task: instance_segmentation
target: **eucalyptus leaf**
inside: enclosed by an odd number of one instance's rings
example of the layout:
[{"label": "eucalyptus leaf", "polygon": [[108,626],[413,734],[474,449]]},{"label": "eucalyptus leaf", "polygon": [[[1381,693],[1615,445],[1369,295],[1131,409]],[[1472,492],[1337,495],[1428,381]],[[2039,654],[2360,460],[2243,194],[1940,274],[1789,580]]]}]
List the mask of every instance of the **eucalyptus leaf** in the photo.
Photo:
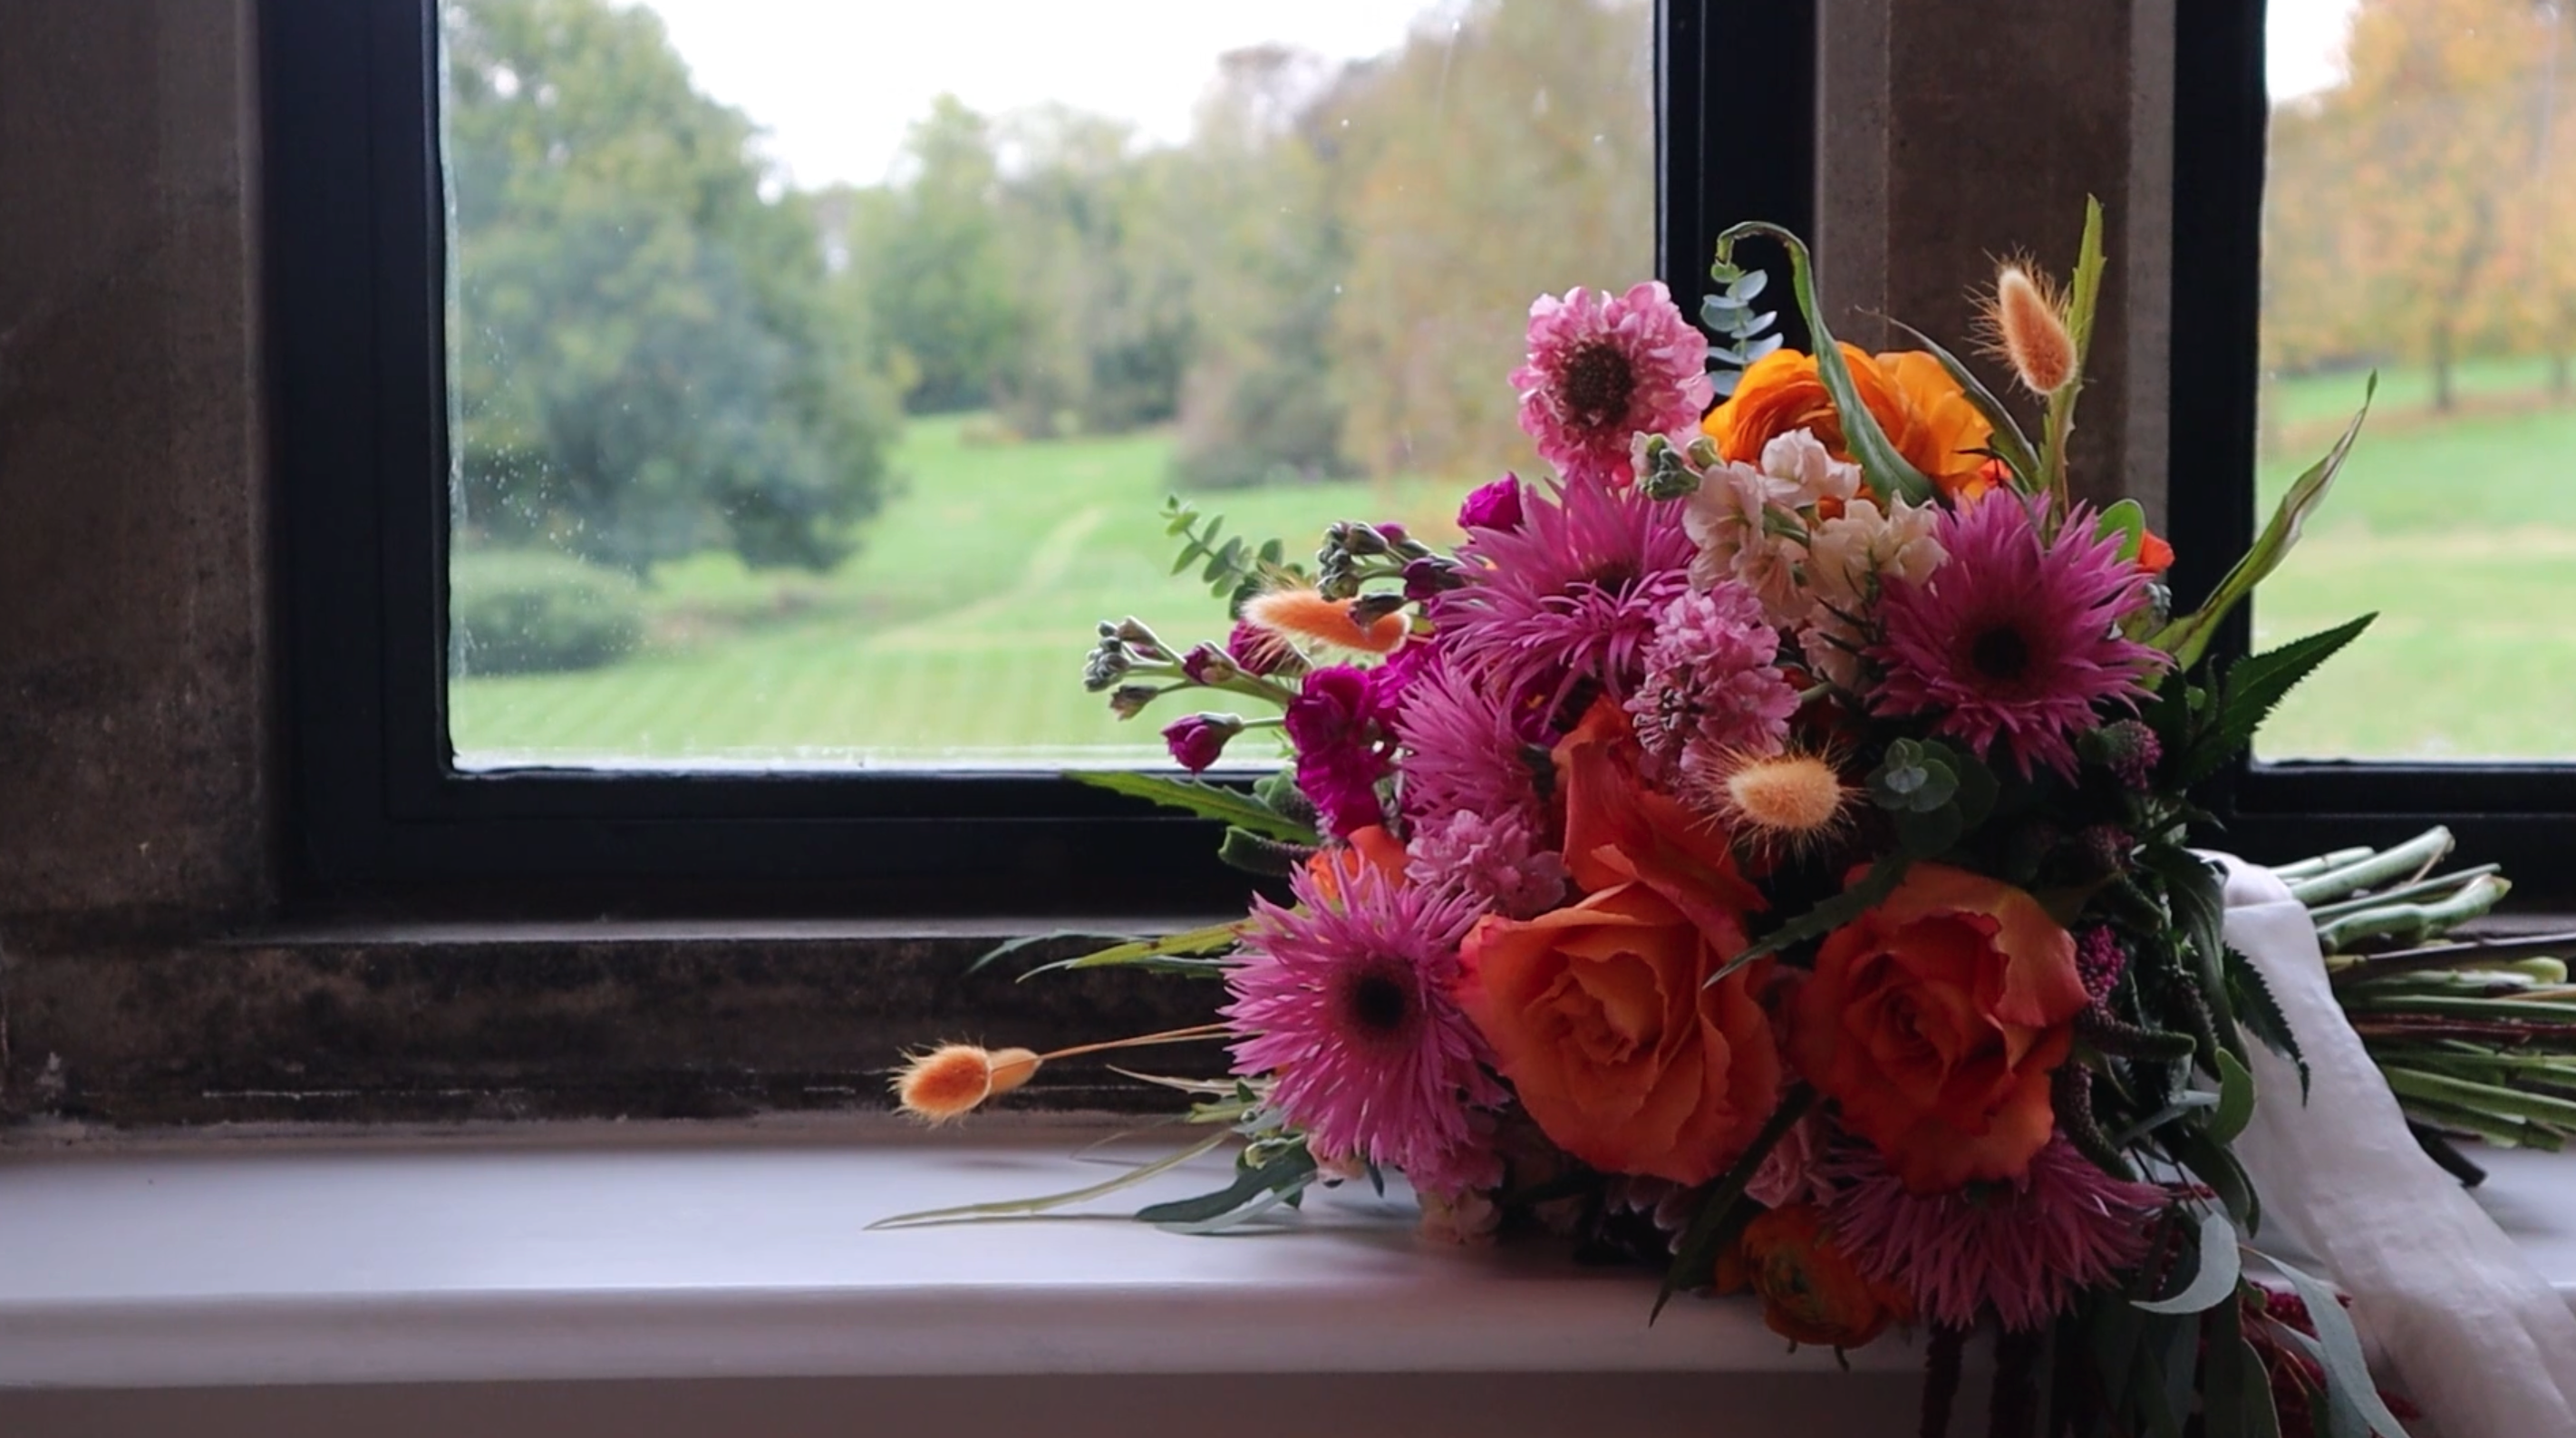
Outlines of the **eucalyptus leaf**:
[{"label": "eucalyptus leaf", "polygon": [[2330,1400],[2351,1405],[2380,1438],[2406,1438],[2406,1429],[2386,1405],[2370,1375],[2358,1335],[2337,1294],[2325,1282],[2267,1252],[2265,1259],[2288,1280],[2306,1305],[2316,1336],[2316,1356],[2327,1375],[2327,1395]]},{"label": "eucalyptus leaf", "polygon": [[2212,1207],[2201,1214],[2198,1241],[2198,1268],[2192,1280],[2179,1292],[2161,1300],[2133,1300],[2136,1307],[2150,1314],[2177,1315],[2200,1313],[2233,1296],[2241,1276],[2241,1261],[2235,1228],[2224,1212]]},{"label": "eucalyptus leaf", "polygon": [[2242,1134],[2254,1113],[2257,1095],[2255,1081],[2249,1069],[2231,1053],[2221,1050],[2215,1057],[2221,1084],[2218,1103],[2209,1123],[2209,1138],[2222,1144],[2231,1143]]},{"label": "eucalyptus leaf", "polygon": [[1777,241],[1789,254],[1793,295],[1811,334],[1819,375],[1842,422],[1847,447],[1873,489],[1883,495],[1899,496],[1919,506],[1936,502],[1938,492],[1932,481],[1900,453],[1862,400],[1847,361],[1829,331],[1816,298],[1809,253],[1803,242],[1789,230],[1767,222],[1753,221],[1736,224],[1720,234],[1717,241],[1717,264],[1731,265],[1734,244],[1757,234]]}]

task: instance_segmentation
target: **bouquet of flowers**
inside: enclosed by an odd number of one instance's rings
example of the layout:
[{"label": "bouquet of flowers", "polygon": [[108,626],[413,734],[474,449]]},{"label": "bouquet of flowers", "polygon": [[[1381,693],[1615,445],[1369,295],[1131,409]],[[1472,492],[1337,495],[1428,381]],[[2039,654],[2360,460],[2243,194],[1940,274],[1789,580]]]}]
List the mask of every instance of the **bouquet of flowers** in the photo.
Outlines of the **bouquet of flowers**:
[{"label": "bouquet of flowers", "polygon": [[[1450,549],[1389,524],[1336,523],[1308,568],[1173,505],[1172,530],[1231,610],[1225,640],[1176,645],[1135,620],[1102,624],[1086,679],[1125,716],[1175,692],[1225,700],[1164,729],[1174,760],[1197,776],[1251,729],[1279,730],[1291,762],[1254,782],[1116,773],[1092,781],[1225,821],[1224,857],[1285,884],[1238,922],[1114,947],[1051,967],[1142,966],[1223,986],[1213,1023],[1047,1055],[953,1044],[916,1055],[895,1081],[907,1110],[944,1120],[1019,1086],[1046,1060],[1145,1043],[1228,1042],[1231,1077],[1168,1080],[1239,1154],[1231,1187],[1139,1217],[1202,1226],[1296,1201],[1310,1186],[1401,1172],[1434,1230],[1465,1239],[1541,1224],[1664,1266],[1663,1292],[1749,1289],[1790,1341],[1853,1349],[1902,1324],[1926,1329],[1937,1432],[1967,1334],[1999,1333],[1998,1431],[2214,1432],[2401,1432],[2330,1289],[2283,1264],[2261,1285],[2244,1266],[2260,1203],[2230,1149],[2255,1103],[2246,1045],[2298,1052],[2258,973],[2223,943],[2220,871],[2185,845],[2193,786],[2226,766],[2285,692],[2366,626],[2366,618],[2211,672],[2203,656],[2221,619],[2278,563],[2329,486],[2353,433],[2294,485],[2258,542],[2198,609],[2175,614],[2161,577],[2174,556],[2130,501],[2096,509],[2071,498],[2066,462],[2104,262],[2097,205],[2065,286],[2024,260],[2002,265],[1985,298],[1986,343],[2023,391],[2034,427],[1938,343],[1876,357],[1830,337],[1797,238],[1755,223],[1722,236],[1699,330],[1656,284],[1538,299],[1515,385],[1521,422],[1556,478],[1504,477],[1466,496]],[[1814,352],[1783,348],[1736,246],[1757,236],[1782,245]]]}]

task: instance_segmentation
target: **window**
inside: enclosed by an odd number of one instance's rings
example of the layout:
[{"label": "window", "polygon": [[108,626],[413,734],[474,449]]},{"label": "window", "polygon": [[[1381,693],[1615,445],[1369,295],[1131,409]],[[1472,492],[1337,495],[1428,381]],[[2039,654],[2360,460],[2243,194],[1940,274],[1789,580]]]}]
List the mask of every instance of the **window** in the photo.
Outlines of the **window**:
[{"label": "window", "polygon": [[2576,721],[2565,705],[2576,662],[2555,609],[2576,592],[2553,510],[2515,496],[2555,492],[2565,469],[2567,320],[2546,228],[2576,182],[2553,178],[2568,161],[2576,17],[2556,0],[2276,0],[2218,21],[2194,16],[2179,31],[2172,447],[2180,593],[2201,593],[2248,540],[2284,477],[2330,444],[2317,420],[2360,405],[2364,369],[2380,369],[2380,394],[2356,455],[2299,551],[2227,638],[2230,653],[2281,642],[2365,607],[2384,611],[2379,625],[2290,702],[2228,791],[2229,845],[2280,857],[2450,823],[2471,857],[2501,861],[2525,893],[2563,901],[2573,891],[2557,859],[2576,826]]},{"label": "window", "polygon": [[[732,505],[648,516],[621,534],[560,542],[580,512],[496,488],[541,449],[494,381],[531,351],[507,332],[506,239],[491,223],[499,182],[476,167],[493,109],[541,100],[497,47],[440,58],[442,30],[476,44],[468,9],[414,0],[280,0],[263,13],[268,89],[269,256],[279,405],[298,862],[308,886],[328,896],[424,886],[497,894],[496,883],[567,902],[813,904],[903,911],[1002,906],[1021,911],[1217,905],[1242,886],[1213,863],[1209,833],[1031,769],[1043,738],[1003,765],[904,740],[880,746],[902,766],[751,756],[642,742],[622,752],[513,739],[511,709],[483,679],[518,637],[473,616],[495,552],[545,538],[592,564],[644,572],[718,531],[746,558],[828,559],[835,513],[809,529],[779,522],[776,487],[739,486]],[[1810,218],[1813,8],[1676,0],[1650,9],[1600,1],[1651,34],[1656,131],[1654,249],[1677,292],[1695,293],[1716,228],[1754,213],[1802,225]],[[688,433],[724,419],[679,403],[647,418],[699,444],[680,469],[723,469],[719,437]],[[1775,117],[1758,152],[1718,154],[1716,116],[1752,105]],[[1059,609],[1031,616],[1060,635],[1051,674],[1071,675],[1091,614]],[[1546,15],[1552,6],[1508,0],[1448,7],[1454,25]],[[634,251],[640,222],[609,207],[576,236]],[[911,388],[990,389],[990,374],[942,374],[915,353]],[[1090,399],[1040,395],[1017,426],[1041,431]],[[826,220],[821,264],[842,264],[861,227]],[[672,130],[730,123],[673,95]],[[545,315],[533,331],[561,338],[585,317]],[[1726,59],[1750,47],[1775,59],[1749,72]],[[656,526],[688,532],[670,543],[634,541]],[[961,443],[963,420],[921,427]],[[775,197],[758,192],[735,200],[753,215]],[[735,272],[709,283],[759,284],[763,275]],[[442,223],[453,191],[457,245]],[[1704,82],[1724,76],[1724,110]],[[786,747],[830,748],[820,733]]]}]

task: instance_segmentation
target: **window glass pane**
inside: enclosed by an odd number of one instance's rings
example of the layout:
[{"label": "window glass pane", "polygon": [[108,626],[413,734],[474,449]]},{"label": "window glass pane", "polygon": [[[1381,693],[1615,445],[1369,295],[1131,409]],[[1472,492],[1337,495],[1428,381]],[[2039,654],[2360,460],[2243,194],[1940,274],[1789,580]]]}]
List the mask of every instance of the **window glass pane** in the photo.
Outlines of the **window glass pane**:
[{"label": "window glass pane", "polygon": [[900,7],[827,0],[452,0],[444,6],[455,454],[449,721],[461,764],[1052,764],[1160,760],[1165,703],[1123,726],[1079,682],[1093,620],[1138,614],[1175,642],[1225,637],[1224,605],[1173,563],[1159,505],[1169,492],[1302,556],[1334,517],[1392,520],[1442,536],[1463,489],[1505,467],[1532,467],[1507,381],[1534,294],[1648,278],[1654,246],[1652,8],[1647,0],[1303,0],[1293,7],[1184,0],[1006,0]]},{"label": "window glass pane", "polygon": [[2471,759],[2575,757],[2576,599],[2576,383],[2576,4],[2566,0],[2271,0],[2268,37],[2273,95],[2263,282],[2262,513],[2327,448],[2378,370],[2379,394],[2359,447],[2297,553],[2256,597],[2257,646],[2276,644],[2372,609],[2382,613],[2372,630],[2293,694],[2261,738],[2263,758]]}]

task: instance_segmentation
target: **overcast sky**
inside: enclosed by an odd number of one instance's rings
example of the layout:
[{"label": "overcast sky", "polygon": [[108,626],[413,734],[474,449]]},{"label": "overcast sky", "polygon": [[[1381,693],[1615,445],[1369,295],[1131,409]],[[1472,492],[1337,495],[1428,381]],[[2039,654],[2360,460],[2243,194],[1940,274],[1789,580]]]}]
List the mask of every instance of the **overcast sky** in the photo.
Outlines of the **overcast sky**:
[{"label": "overcast sky", "polygon": [[[1193,108],[1225,50],[1279,40],[1341,59],[1393,50],[1415,23],[1444,24],[1453,7],[1441,0],[651,0],[703,91],[742,110],[768,130],[768,153],[804,188],[839,181],[867,184],[885,179],[909,123],[941,92],[955,93],[975,109],[994,114],[1051,100],[1132,120],[1152,139],[1185,139]],[[2343,34],[2356,0],[2271,0],[2269,73],[2276,97],[2330,86],[2338,77]]]}]

